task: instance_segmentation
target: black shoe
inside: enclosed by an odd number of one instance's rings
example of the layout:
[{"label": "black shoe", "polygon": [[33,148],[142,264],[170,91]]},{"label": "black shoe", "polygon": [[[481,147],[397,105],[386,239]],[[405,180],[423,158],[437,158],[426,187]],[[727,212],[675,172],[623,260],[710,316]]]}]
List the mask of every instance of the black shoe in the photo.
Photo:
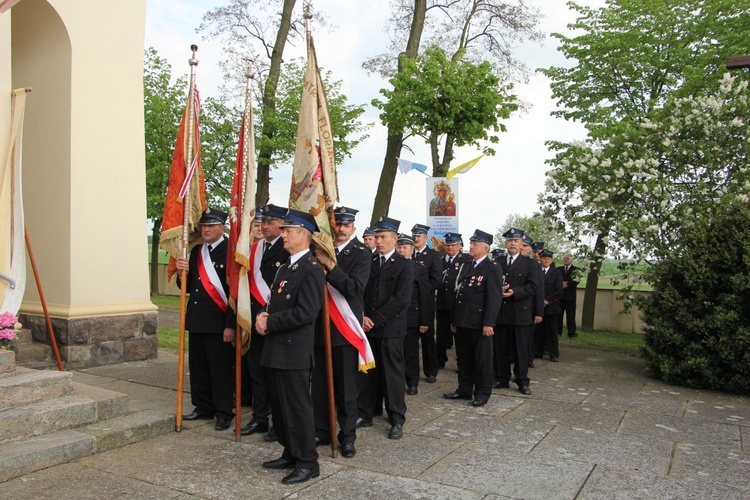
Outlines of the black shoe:
[{"label": "black shoe", "polygon": [[227,419],[217,418],[217,420],[215,426],[215,430],[225,430],[229,428],[230,427],[231,419]]},{"label": "black shoe", "polygon": [[435,383],[436,381],[436,377],[433,375],[431,375],[426,377],[426,382],[429,383]]},{"label": "black shoe", "polygon": [[396,440],[401,439],[403,435],[402,424],[394,424],[389,432],[388,437],[389,439],[393,439]]},{"label": "black shoe", "polygon": [[417,387],[410,387],[406,390],[406,394],[409,395],[414,395],[418,394],[418,390]]},{"label": "black shoe", "polygon": [[202,419],[211,420],[214,418],[213,414],[202,414],[195,411],[189,414],[182,415],[182,419],[188,421],[192,421]]},{"label": "black shoe", "polygon": [[265,434],[263,438],[264,442],[274,442],[278,441],[273,428],[272,426],[266,434]]},{"label": "black shoe", "polygon": [[551,357],[550,360],[552,362],[559,362],[559,357]]},{"label": "black shoe", "polygon": [[493,386],[493,388],[498,389],[504,388],[508,388],[510,387],[508,382],[502,383],[504,382],[495,382]]},{"label": "black shoe", "polygon": [[304,482],[311,478],[315,478],[319,477],[319,468],[314,469],[296,469],[291,473],[282,479],[282,483],[287,484],[294,484]]},{"label": "black shoe", "polygon": [[346,458],[351,458],[356,454],[356,450],[353,443],[343,443],[341,446],[341,454]]},{"label": "black shoe", "polygon": [[271,461],[263,462],[262,467],[269,469],[291,469],[295,467],[295,463],[293,460],[289,460],[283,457],[279,458]]},{"label": "black shoe", "polygon": [[471,405],[475,407],[479,407],[484,406],[487,402],[487,400],[483,399],[475,398],[477,399],[472,400]]},{"label": "black shoe", "polygon": [[531,392],[529,387],[527,386],[520,386],[518,390],[519,390],[519,392],[525,395],[531,395]]},{"label": "black shoe", "polygon": [[568,335],[570,339],[573,339],[578,337],[578,335],[576,334],[571,334],[573,335]]},{"label": "black shoe", "polygon": [[530,368],[534,368],[535,366],[533,361],[531,361],[528,363],[528,367]]},{"label": "black shoe", "polygon": [[316,436],[315,439],[315,446],[317,447],[322,446],[326,446],[331,444],[331,441],[328,439],[322,439]]},{"label": "black shoe", "polygon": [[457,399],[470,400],[472,399],[471,396],[465,395],[457,391],[456,392],[444,393],[443,397],[446,399],[455,400]]},{"label": "black shoe", "polygon": [[252,422],[251,422],[241,428],[241,436],[246,436],[250,435],[254,433],[263,433],[268,432],[269,428],[268,423]]},{"label": "black shoe", "polygon": [[360,417],[359,419],[358,417],[356,424],[356,428],[361,428],[370,427],[374,426],[372,420],[367,420]]}]

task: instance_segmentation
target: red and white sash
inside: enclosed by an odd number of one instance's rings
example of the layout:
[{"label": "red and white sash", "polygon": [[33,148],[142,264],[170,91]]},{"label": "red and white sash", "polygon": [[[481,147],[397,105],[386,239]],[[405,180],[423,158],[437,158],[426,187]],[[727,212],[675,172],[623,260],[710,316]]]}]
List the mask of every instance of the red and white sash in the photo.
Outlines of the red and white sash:
[{"label": "red and white sash", "polygon": [[200,257],[197,261],[198,272],[204,288],[213,301],[223,312],[227,312],[228,299],[220,279],[215,269],[208,250],[208,245],[204,242],[201,249],[201,253]]},{"label": "red and white sash", "polygon": [[357,317],[352,311],[348,303],[342,294],[331,285],[327,283],[327,290],[329,297],[329,312],[331,320],[347,341],[357,349],[359,370],[366,373],[368,369],[375,367],[375,360],[370,346],[361,324]]},{"label": "red and white sash", "polygon": [[252,244],[250,255],[250,269],[252,270],[252,274],[250,282],[250,288],[251,294],[264,308],[271,294],[271,290],[263,278],[260,269],[260,265],[262,258],[264,246],[258,243],[263,243],[265,240],[259,240]]}]

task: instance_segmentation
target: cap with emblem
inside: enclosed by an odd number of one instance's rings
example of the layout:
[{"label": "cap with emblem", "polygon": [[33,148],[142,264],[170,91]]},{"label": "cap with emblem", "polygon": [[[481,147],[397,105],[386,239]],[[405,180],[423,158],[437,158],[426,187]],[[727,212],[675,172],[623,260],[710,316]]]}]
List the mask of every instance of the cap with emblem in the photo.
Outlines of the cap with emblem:
[{"label": "cap with emblem", "polygon": [[199,221],[199,224],[204,225],[225,225],[228,215],[227,213],[208,207],[203,213]]},{"label": "cap with emblem", "polygon": [[400,221],[390,218],[386,216],[381,216],[376,223],[374,229],[375,233],[386,231],[391,231],[397,233],[400,225]]},{"label": "cap with emblem", "polygon": [[444,238],[445,244],[450,245],[456,244],[458,243],[462,243],[462,235],[459,233],[455,233],[449,232],[444,235]]},{"label": "cap with emblem", "polygon": [[413,238],[409,235],[402,233],[398,235],[397,243],[395,244],[400,245],[409,245],[413,246],[414,242]]},{"label": "cap with emblem", "polygon": [[369,227],[365,229],[363,233],[363,237],[370,236],[374,236],[375,234],[375,232]]},{"label": "cap with emblem", "polygon": [[521,239],[524,235],[525,234],[523,230],[515,228],[511,228],[502,235],[507,239]]},{"label": "cap with emblem", "polygon": [[532,250],[535,252],[539,251],[544,249],[546,243],[537,241],[532,244],[531,245]]},{"label": "cap with emblem", "polygon": [[334,212],[334,216],[336,223],[345,223],[343,224],[353,223],[358,212],[358,210],[342,206],[335,209]]},{"label": "cap with emblem", "polygon": [[493,239],[492,235],[486,232],[476,229],[474,233],[470,238],[470,241],[477,241],[485,243],[491,246]]},{"label": "cap with emblem", "polygon": [[525,234],[522,237],[522,241],[524,246],[529,246],[535,241],[531,237]]},{"label": "cap with emblem", "polygon": [[430,229],[430,226],[428,226],[420,224],[415,224],[411,231],[413,236],[414,235],[426,235]]},{"label": "cap with emblem", "polygon": [[549,250],[545,249],[544,249],[540,252],[539,256],[542,257],[547,257],[552,258],[553,256],[553,252]]},{"label": "cap with emblem", "polygon": [[491,255],[493,259],[495,258],[504,257],[507,253],[506,249],[500,248],[496,248],[491,251]]},{"label": "cap with emblem", "polygon": [[264,220],[269,220],[284,219],[288,211],[288,208],[280,207],[272,204],[268,204],[262,207],[261,206],[262,218]]},{"label": "cap with emblem", "polygon": [[289,209],[284,218],[284,222],[280,227],[284,228],[293,227],[305,228],[311,233],[317,231],[318,227],[313,216],[309,213],[291,209]]}]

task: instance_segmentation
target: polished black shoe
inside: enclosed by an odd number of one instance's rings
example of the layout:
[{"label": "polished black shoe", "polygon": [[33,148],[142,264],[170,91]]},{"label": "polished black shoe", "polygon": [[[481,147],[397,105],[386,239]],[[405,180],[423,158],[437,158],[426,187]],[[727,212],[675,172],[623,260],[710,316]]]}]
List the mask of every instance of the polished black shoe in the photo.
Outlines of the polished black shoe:
[{"label": "polished black shoe", "polygon": [[531,395],[531,392],[529,387],[527,386],[520,386],[518,390],[519,390],[519,392],[525,395]]},{"label": "polished black shoe", "polygon": [[436,377],[432,375],[426,377],[426,382],[429,383],[435,383],[436,381]]},{"label": "polished black shoe", "polygon": [[225,430],[229,428],[231,423],[231,419],[227,419],[217,418],[217,420],[215,426],[215,430]]},{"label": "polished black shoe", "polygon": [[278,441],[273,428],[272,426],[264,436],[263,438],[264,442],[274,442]]},{"label": "polished black shoe", "polygon": [[508,382],[502,383],[504,382],[496,382],[493,384],[493,388],[498,389],[505,388],[509,388],[510,386]]},{"label": "polished black shoe", "polygon": [[252,422],[252,421],[241,428],[241,436],[248,436],[255,433],[263,433],[268,432],[269,428],[268,423]]},{"label": "polished black shoe", "polygon": [[417,387],[410,387],[406,390],[406,394],[409,395],[414,395],[418,394],[418,390]]},{"label": "polished black shoe", "polygon": [[533,361],[532,361],[528,363],[528,367],[530,368],[534,368],[535,366]]},{"label": "polished black shoe", "polygon": [[478,398],[472,400],[471,405],[475,407],[479,407],[484,406],[487,402],[487,400]]},{"label": "polished black shoe", "polygon": [[319,477],[319,469],[295,469],[293,472],[286,476],[282,479],[282,483],[287,484],[294,484],[304,482],[311,478],[315,478]]},{"label": "polished black shoe", "polygon": [[550,360],[552,362],[559,362],[559,357],[551,357]]},{"label": "polished black shoe", "polygon": [[395,439],[393,440],[401,439],[403,435],[402,424],[394,424],[389,432],[388,437],[390,439]]},{"label": "polished black shoe", "polygon": [[356,450],[353,443],[348,443],[348,442],[342,444],[340,450],[342,455],[346,458],[352,458],[356,454]]},{"label": "polished black shoe", "polygon": [[461,393],[457,392],[452,392],[448,393],[444,393],[443,396],[446,399],[455,400],[459,399],[468,400],[472,400],[471,396],[465,395]]},{"label": "polished black shoe", "polygon": [[371,427],[373,426],[373,422],[371,420],[367,420],[362,418],[358,418],[356,424],[356,428],[360,428]]},{"label": "polished black shoe", "polygon": [[295,467],[295,463],[293,460],[289,460],[283,457],[279,458],[271,461],[263,462],[262,467],[269,469],[291,469]]},{"label": "polished black shoe", "polygon": [[211,414],[202,414],[194,411],[193,413],[187,414],[182,415],[182,419],[188,421],[192,421],[202,419],[211,420],[215,417]]},{"label": "polished black shoe", "polygon": [[328,439],[322,439],[316,436],[315,439],[315,446],[317,447],[322,446],[326,446],[331,444],[331,441]]},{"label": "polished black shoe", "polygon": [[570,339],[573,339],[578,337],[578,335],[576,334],[572,334],[574,335],[568,335]]}]

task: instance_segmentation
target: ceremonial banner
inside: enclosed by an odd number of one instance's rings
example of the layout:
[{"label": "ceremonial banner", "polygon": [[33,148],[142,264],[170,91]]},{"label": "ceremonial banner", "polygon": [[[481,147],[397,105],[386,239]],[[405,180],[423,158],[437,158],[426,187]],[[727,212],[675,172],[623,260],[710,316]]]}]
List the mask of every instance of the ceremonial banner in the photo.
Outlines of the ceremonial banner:
[{"label": "ceremonial banner", "polygon": [[[198,225],[199,220],[206,207],[204,179],[200,156],[199,112],[200,108],[198,92],[196,88],[193,99],[190,91],[188,102],[182,116],[173,157],[163,215],[160,242],[160,247],[169,253],[168,277],[170,282],[175,279],[176,267],[176,259],[183,256],[183,230],[185,221],[187,221],[188,241],[188,250],[201,241],[200,231]],[[193,160],[190,165],[186,165],[187,152],[189,148],[193,151]],[[188,127],[188,116],[192,116],[192,127]],[[189,113],[191,105],[190,100],[194,101],[192,112]],[[189,141],[191,135],[187,128],[192,129],[192,140]],[[184,198],[189,186],[189,196]]]},{"label": "ceremonial banner", "polygon": [[425,165],[413,162],[399,158],[397,158],[398,168],[399,166],[399,170],[403,175],[413,170],[417,170],[425,174],[427,170],[427,166]]},{"label": "ceremonial banner", "polygon": [[483,158],[484,154],[483,154],[478,157],[474,159],[464,163],[454,168],[447,172],[446,177],[449,180],[453,178],[456,175],[460,173],[466,173],[472,168]]},{"label": "ceremonial banner", "polygon": [[431,177],[426,180],[426,198],[430,200],[427,204],[427,212],[426,223],[430,228],[428,235],[428,240],[434,237],[441,240],[446,232],[458,232],[459,221],[458,216],[458,179],[449,179],[441,177]]},{"label": "ceremonial banner", "polygon": [[12,103],[11,132],[7,157],[0,167],[0,217],[2,217],[2,239],[0,253],[0,308],[0,312],[17,315],[25,292],[26,276],[26,262],[25,231],[22,192],[22,137],[26,95],[26,89],[13,90]]}]

